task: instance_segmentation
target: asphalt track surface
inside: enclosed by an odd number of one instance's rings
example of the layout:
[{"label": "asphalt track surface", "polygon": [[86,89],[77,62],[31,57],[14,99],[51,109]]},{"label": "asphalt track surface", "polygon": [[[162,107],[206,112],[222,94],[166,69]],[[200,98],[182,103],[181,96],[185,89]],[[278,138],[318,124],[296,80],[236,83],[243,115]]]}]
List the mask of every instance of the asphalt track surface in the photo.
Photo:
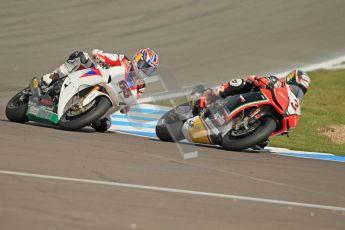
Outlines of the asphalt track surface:
[{"label": "asphalt track surface", "polygon": [[[63,62],[68,54],[75,50],[90,50],[95,47],[107,50],[124,51],[129,54],[142,47],[152,47],[159,52],[162,63],[172,68],[182,86],[202,81],[210,83],[218,83],[230,76],[281,71],[343,55],[344,51],[345,32],[344,1],[314,1],[310,0],[296,1],[197,1],[193,0],[169,1],[27,1],[10,1],[0,0],[0,51],[0,96],[0,229],[250,229],[345,229],[345,212],[338,208],[345,208],[345,165],[340,163],[253,153],[224,151],[220,149],[204,147],[196,147],[199,157],[184,161],[174,144],[115,133],[98,134],[86,129],[80,132],[66,132],[48,127],[30,124],[17,124],[8,122],[4,114],[4,109],[9,98],[32,78],[50,71]],[[303,203],[301,207],[288,203],[281,204],[262,202],[255,198]],[[212,194],[227,194],[228,198],[215,197],[201,195],[196,192],[206,192]],[[194,191],[178,193],[164,190],[166,188]],[[328,205],[329,209],[310,207],[305,204]],[[140,185],[159,187],[160,191],[147,189]],[[233,196],[249,197],[254,199],[229,198]],[[124,183],[135,187],[121,186],[115,183]],[[81,179],[93,180],[100,183],[90,183]],[[30,173],[34,175],[26,176],[18,173]],[[12,175],[3,173],[11,170]],[[44,174],[52,177],[42,178]]]}]

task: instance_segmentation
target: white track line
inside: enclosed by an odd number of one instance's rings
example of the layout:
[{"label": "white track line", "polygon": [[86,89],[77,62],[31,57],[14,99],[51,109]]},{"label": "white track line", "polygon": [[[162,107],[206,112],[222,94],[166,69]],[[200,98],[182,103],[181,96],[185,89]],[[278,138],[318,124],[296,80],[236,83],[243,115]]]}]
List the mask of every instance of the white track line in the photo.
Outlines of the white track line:
[{"label": "white track line", "polygon": [[140,185],[134,184],[119,183],[115,182],[94,180],[55,176],[28,173],[12,171],[0,170],[0,174],[4,174],[8,175],[29,177],[54,180],[75,182],[93,184],[113,186],[145,190],[157,191],[164,192],[185,194],[203,196],[219,198],[232,199],[264,203],[286,205],[291,206],[295,206],[307,208],[323,209],[335,211],[340,211],[345,212],[345,207],[340,207],[324,205],[304,203],[286,201],[260,198],[234,195],[214,193],[187,190],[168,188],[161,187]]}]

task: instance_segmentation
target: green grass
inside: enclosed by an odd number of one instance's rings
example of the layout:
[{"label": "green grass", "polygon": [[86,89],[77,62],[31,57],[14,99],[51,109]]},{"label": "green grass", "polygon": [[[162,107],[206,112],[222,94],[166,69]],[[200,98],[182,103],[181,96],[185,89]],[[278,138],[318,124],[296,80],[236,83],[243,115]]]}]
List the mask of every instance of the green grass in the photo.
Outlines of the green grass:
[{"label": "green grass", "polygon": [[271,146],[282,147],[298,150],[333,153],[339,155],[345,155],[345,144],[335,144],[327,137],[319,134],[317,130],[318,128],[332,125],[345,125],[345,70],[319,70],[308,73],[312,80],[312,85],[302,104],[302,113],[297,128],[291,131],[289,138],[280,136],[271,138]]}]

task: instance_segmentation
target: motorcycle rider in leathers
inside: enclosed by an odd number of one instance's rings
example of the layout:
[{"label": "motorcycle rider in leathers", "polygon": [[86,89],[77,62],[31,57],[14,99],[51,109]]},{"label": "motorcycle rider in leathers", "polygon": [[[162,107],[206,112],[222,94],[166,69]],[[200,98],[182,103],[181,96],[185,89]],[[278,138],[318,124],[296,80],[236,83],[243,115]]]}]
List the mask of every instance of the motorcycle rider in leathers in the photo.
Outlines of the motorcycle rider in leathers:
[{"label": "motorcycle rider in leathers", "polygon": [[[233,95],[246,93],[256,89],[274,87],[281,87],[287,84],[290,88],[293,94],[299,99],[298,103],[301,103],[304,96],[307,92],[310,86],[311,81],[309,76],[304,72],[300,70],[293,70],[284,78],[278,78],[274,76],[265,77],[261,76],[253,75],[249,76],[245,79],[233,79],[229,81],[214,89],[206,89],[198,100],[195,101],[193,107],[193,114],[195,115],[199,114],[202,110],[215,100],[220,97],[224,98]],[[268,140],[255,147],[263,148],[268,145]]]},{"label": "motorcycle rider in leathers", "polygon": [[[130,88],[136,95],[133,95],[137,98],[143,94],[145,87],[144,78],[149,77],[157,70],[159,63],[159,57],[151,48],[145,48],[136,52],[132,60],[131,60],[122,54],[107,53],[97,49],[92,50],[92,59],[86,52],[78,51],[73,52],[64,63],[57,68],[51,73],[44,75],[41,80],[43,88],[47,88],[60,78],[64,77],[73,72],[84,69],[91,68],[102,68],[106,69],[111,67],[122,66],[127,69],[129,74],[125,77]],[[105,117],[90,125],[97,131],[104,132],[111,127],[111,121],[110,117]],[[127,113],[131,107],[127,106],[120,112]]]}]

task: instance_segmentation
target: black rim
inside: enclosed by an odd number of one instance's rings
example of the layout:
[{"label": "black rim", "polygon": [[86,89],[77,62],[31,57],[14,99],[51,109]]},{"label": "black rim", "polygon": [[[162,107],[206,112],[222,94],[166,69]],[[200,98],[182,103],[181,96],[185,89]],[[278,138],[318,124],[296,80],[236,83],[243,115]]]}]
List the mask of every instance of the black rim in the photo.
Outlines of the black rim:
[{"label": "black rim", "polygon": [[259,119],[258,121],[251,125],[248,129],[244,129],[244,127],[241,128],[243,129],[235,130],[231,130],[229,136],[233,138],[242,138],[250,135],[262,125],[262,123]]}]

